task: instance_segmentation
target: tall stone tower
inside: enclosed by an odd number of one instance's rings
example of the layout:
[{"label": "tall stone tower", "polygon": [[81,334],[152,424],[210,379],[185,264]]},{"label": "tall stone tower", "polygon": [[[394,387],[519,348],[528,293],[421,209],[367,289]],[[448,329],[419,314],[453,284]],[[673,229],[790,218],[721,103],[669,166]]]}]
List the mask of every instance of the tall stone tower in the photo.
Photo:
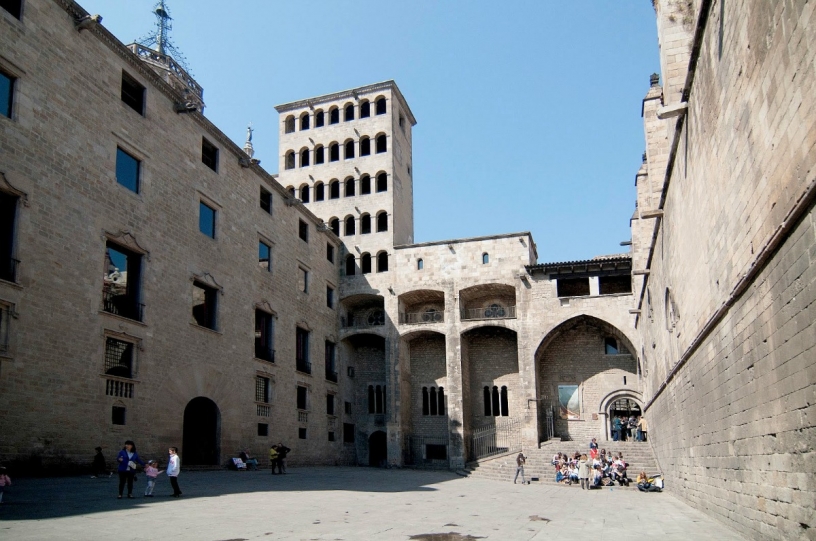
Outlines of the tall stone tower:
[{"label": "tall stone tower", "polygon": [[324,221],[344,241],[347,252],[341,261],[344,275],[375,274],[388,271],[393,265],[393,245],[413,243],[412,137],[411,130],[416,123],[412,112],[393,80],[366,86],[277,106],[280,115],[279,182],[288,188],[295,199],[300,201]]}]

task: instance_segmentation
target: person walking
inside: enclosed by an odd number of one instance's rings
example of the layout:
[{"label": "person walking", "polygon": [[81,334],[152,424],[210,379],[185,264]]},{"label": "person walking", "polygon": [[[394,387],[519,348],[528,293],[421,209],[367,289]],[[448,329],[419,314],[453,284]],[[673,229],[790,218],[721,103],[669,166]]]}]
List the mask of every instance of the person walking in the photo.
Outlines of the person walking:
[{"label": "person walking", "polygon": [[590,483],[589,481],[590,477],[590,465],[587,457],[584,453],[578,463],[578,475],[582,489],[589,489]]},{"label": "person walking", "polygon": [[[92,468],[92,473],[91,478],[103,477],[107,472],[107,466],[105,458],[102,452],[102,447],[97,446],[95,449],[96,453],[93,459]],[[112,472],[108,475],[111,476]]]},{"label": "person walking", "polygon": [[119,476],[118,499],[122,498],[125,485],[127,483],[127,497],[132,498],[133,485],[137,464],[144,466],[144,463],[136,452],[136,446],[132,440],[127,440],[124,445],[123,449],[119,452],[117,457],[118,465],[117,471]]},{"label": "person walking", "polygon": [[527,484],[524,473],[524,466],[526,462],[526,457],[520,452],[516,459],[517,465],[516,472],[513,483],[516,484],[517,479],[520,473],[521,474],[522,480],[522,484]]},{"label": "person walking", "polygon": [[7,471],[5,467],[0,467],[0,504],[2,504],[5,486],[11,486],[12,483],[11,480],[7,474]]},{"label": "person walking", "polygon": [[280,441],[277,446],[278,459],[277,463],[278,465],[279,473],[284,474],[286,473],[286,467],[285,460],[287,456],[291,449],[287,447]]},{"label": "person walking", "polygon": [[646,441],[647,435],[647,422],[645,417],[641,416],[637,423],[637,440],[642,442]]},{"label": "person walking", "polygon": [[171,485],[173,489],[172,497],[180,497],[182,493],[179,487],[177,479],[180,472],[180,467],[181,463],[177,448],[175,447],[169,447],[169,460],[167,470],[167,474],[170,480]]},{"label": "person walking", "polygon": [[154,460],[149,460],[145,469],[145,474],[147,478],[147,484],[144,496],[147,497],[153,497],[153,493],[155,486],[157,476],[163,472],[158,470],[157,462]]},{"label": "person walking", "polygon": [[271,474],[274,475],[276,467],[278,467],[279,453],[278,455],[277,445],[270,446],[269,455],[269,459]]}]

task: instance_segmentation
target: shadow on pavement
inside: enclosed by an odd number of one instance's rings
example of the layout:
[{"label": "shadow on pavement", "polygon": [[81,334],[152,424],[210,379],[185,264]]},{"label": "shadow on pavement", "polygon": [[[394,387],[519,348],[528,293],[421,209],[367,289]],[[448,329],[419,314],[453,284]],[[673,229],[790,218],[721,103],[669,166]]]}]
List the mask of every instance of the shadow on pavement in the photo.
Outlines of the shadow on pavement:
[{"label": "shadow on pavement", "polygon": [[[223,496],[236,494],[320,491],[381,492],[435,491],[429,485],[459,479],[457,475],[447,471],[393,470],[359,467],[291,467],[286,475],[271,475],[269,470],[250,472],[220,471],[206,472],[182,472],[179,482],[183,495],[182,500]],[[117,499],[118,477],[91,479],[87,476],[51,478],[18,478],[11,487],[7,487],[0,509],[0,521],[47,519],[137,508],[148,508],[152,505],[177,501],[169,495],[173,493],[166,475],[159,475],[153,498],[144,498],[146,478],[142,473],[134,485],[134,499]]]}]

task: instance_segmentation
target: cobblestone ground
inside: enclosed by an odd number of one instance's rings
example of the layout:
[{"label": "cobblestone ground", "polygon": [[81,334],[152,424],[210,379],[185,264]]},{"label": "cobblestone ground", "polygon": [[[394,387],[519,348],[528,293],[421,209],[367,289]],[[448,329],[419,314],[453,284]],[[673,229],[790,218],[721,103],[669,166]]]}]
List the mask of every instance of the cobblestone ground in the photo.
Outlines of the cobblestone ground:
[{"label": "cobblestone ground", "polygon": [[[463,479],[448,472],[330,468],[290,468],[289,474],[272,476],[267,472],[183,472],[179,481],[185,496],[174,500],[166,476],[160,476],[155,498],[142,498],[146,479],[141,475],[134,490],[137,499],[116,500],[117,480],[80,478],[17,479],[7,491],[0,509],[0,540],[111,540],[148,539],[228,541],[264,539],[321,540],[399,540],[414,539],[455,540],[479,538],[508,540],[553,539],[601,539],[722,540],[741,539],[737,534],[666,493],[644,494],[628,489],[607,489],[589,492],[576,487],[513,484],[487,480]],[[428,536],[455,533],[460,535]]]}]

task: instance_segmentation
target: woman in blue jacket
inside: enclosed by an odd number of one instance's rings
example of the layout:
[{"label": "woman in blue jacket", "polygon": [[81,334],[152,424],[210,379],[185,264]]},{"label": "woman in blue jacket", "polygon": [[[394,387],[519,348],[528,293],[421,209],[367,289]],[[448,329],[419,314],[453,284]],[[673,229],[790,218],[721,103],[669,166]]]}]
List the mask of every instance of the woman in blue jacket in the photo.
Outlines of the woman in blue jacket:
[{"label": "woman in blue jacket", "polygon": [[124,445],[124,447],[119,453],[117,458],[118,464],[119,485],[118,494],[118,498],[122,499],[123,491],[126,481],[128,490],[127,498],[133,498],[132,494],[134,477],[136,469],[136,464],[144,465],[144,463],[138,455],[133,441],[127,440]]}]

